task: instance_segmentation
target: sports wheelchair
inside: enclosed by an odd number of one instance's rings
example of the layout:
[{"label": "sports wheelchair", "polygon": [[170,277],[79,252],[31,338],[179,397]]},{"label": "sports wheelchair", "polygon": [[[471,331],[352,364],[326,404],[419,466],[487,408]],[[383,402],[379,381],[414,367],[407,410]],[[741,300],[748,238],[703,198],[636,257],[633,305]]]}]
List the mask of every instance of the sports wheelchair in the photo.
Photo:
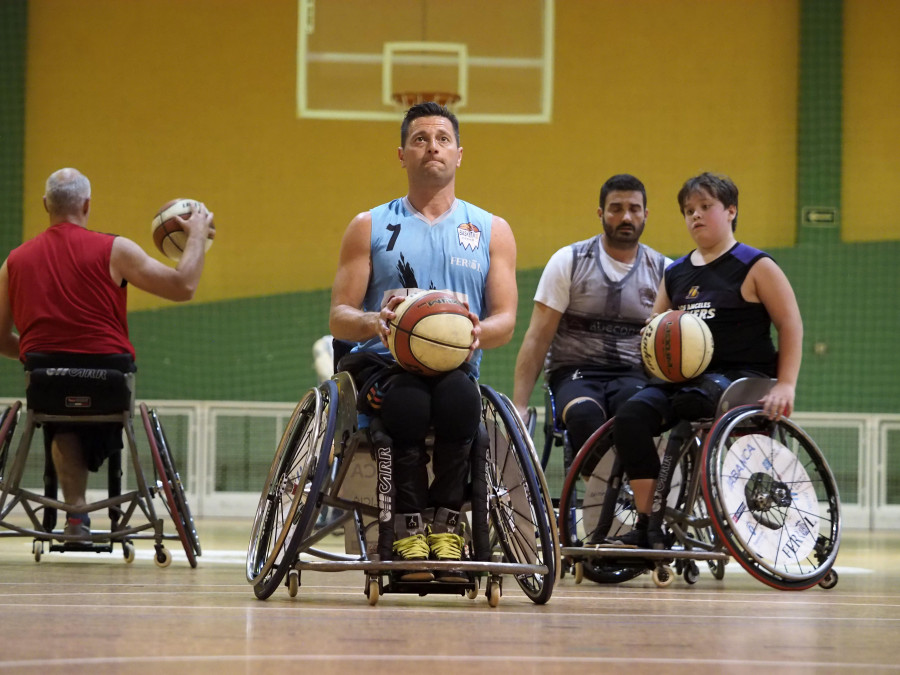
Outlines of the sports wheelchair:
[{"label": "sports wheelchair", "polygon": [[[246,576],[259,599],[266,599],[284,582],[291,597],[297,595],[303,570],[331,571],[362,570],[365,574],[364,592],[372,606],[384,593],[453,593],[475,599],[486,576],[484,592],[490,606],[497,607],[502,593],[502,574],[512,574],[527,597],[539,605],[549,601],[559,569],[559,547],[555,521],[548,506],[548,491],[529,437],[524,434],[524,425],[508,399],[482,384],[482,423],[471,453],[469,499],[463,511],[469,524],[463,561],[381,561],[377,554],[379,522],[376,501],[378,466],[365,429],[358,428],[356,383],[343,371],[307,392],[295,409],[278,447],[255,514],[247,555]],[[416,570],[461,570],[469,576],[466,583],[399,581],[394,572]],[[344,554],[319,548],[325,538],[344,531]]]},{"label": "sports wheelchair", "polygon": [[827,589],[836,586],[839,577],[833,567],[840,543],[841,523],[837,483],[823,455],[811,438],[790,419],[769,420],[757,402],[772,386],[773,380],[747,377],[731,383],[719,400],[716,419],[679,423],[658,441],[663,456],[650,525],[662,524],[666,539],[665,549],[639,549],[610,545],[606,540],[629,531],[637,517],[632,494],[615,450],[614,420],[609,421],[591,436],[576,456],[563,487],[561,503],[573,505],[568,517],[560,517],[563,562],[573,565],[576,583],[585,577],[600,584],[624,582],[648,571],[659,588],[670,585],[678,573],[690,584],[696,583],[700,572],[696,561],[706,561],[716,580],[723,578],[726,561],[733,557],[752,577],[779,590],[804,590],[817,584]]},{"label": "sports wheelchair", "polygon": [[[197,565],[196,557],[201,555],[200,543],[164,430],[156,412],[141,402],[139,409],[153,462],[155,481],[148,483],[141,467],[133,424],[135,374],[116,367],[92,367],[89,359],[75,358],[73,367],[60,367],[61,360],[51,358],[45,366],[26,369],[26,407],[25,424],[7,472],[10,449],[22,406],[20,400],[6,408],[0,417],[0,527],[10,531],[0,533],[0,537],[32,537],[34,561],[39,562],[47,543],[51,552],[83,552],[112,553],[116,544],[121,545],[124,559],[130,564],[135,558],[135,540],[152,540],[155,548],[154,561],[158,567],[168,567],[173,557],[162,541],[174,539],[180,540],[192,569]],[[120,423],[126,438],[136,489],[122,493],[122,451],[113,452],[106,460],[108,471],[108,498],[88,504],[79,510],[89,513],[107,509],[110,522],[109,531],[92,529],[89,537],[67,534],[56,528],[58,512],[66,512],[68,506],[57,498],[57,479],[49,448],[45,445],[43,495],[22,487],[35,429],[48,422],[72,425],[99,423]],[[152,501],[161,494],[165,506],[174,523],[177,534],[164,534],[163,520],[157,515]]]}]

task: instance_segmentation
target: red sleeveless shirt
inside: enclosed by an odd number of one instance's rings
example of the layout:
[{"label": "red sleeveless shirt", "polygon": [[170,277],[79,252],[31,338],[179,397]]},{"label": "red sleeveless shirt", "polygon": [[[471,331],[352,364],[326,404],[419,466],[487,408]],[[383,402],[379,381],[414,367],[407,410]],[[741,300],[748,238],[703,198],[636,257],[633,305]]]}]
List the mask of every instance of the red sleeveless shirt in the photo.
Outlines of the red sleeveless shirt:
[{"label": "red sleeveless shirt", "polygon": [[127,314],[127,288],[115,286],[110,274],[110,257],[115,236],[92,231],[71,223],[59,223],[15,249],[8,256],[9,292],[14,322],[20,336],[20,358],[23,362],[27,352],[45,353],[68,352],[96,354],[115,354],[128,353],[135,357],[134,348],[128,337]]}]

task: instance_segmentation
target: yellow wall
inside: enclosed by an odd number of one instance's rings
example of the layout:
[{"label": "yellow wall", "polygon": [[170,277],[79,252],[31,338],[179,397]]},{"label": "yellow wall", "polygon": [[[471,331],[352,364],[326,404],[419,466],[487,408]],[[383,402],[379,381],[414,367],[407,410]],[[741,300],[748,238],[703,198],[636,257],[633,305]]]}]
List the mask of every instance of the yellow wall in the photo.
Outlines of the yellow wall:
[{"label": "yellow wall", "polygon": [[900,89],[900,43],[897,33],[900,28],[900,3],[896,0],[855,0],[845,5],[844,28],[843,164],[842,201],[842,237],[844,241],[870,241],[900,238],[896,217],[900,209]]},{"label": "yellow wall", "polygon": [[[396,159],[400,115],[395,123],[298,120],[295,116],[296,0],[127,0],[31,0],[29,20],[25,182],[25,236],[32,236],[46,226],[40,200],[46,175],[63,166],[76,166],[92,179],[94,194],[91,228],[125,234],[150,249],[149,222],[160,205],[178,196],[204,199],[216,214],[217,237],[197,299],[207,301],[329,287],[343,229],[355,213],[405,193],[405,179]],[[790,0],[558,0],[556,10],[554,121],[548,125],[469,124],[462,129],[465,158],[458,179],[458,195],[507,218],[518,235],[520,268],[541,267],[555,248],[591,235],[599,228],[595,213],[599,185],[612,173],[634,172],[648,185],[650,216],[645,241],[671,255],[685,253],[690,246],[674,197],[684,179],[706,169],[729,173],[741,188],[739,238],[759,247],[790,246],[794,241],[798,7]],[[131,309],[154,307],[165,302],[134,292]]]}]

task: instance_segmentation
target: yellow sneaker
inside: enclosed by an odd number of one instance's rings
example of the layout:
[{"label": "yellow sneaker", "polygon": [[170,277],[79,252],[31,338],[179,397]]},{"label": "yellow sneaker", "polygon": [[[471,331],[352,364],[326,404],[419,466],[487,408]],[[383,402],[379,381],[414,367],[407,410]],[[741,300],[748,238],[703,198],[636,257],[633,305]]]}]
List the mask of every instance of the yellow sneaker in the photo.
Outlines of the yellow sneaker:
[{"label": "yellow sneaker", "polygon": [[[406,533],[408,535],[394,541],[392,550],[396,557],[404,561],[421,561],[425,563],[429,558],[430,550],[425,536],[422,531],[422,520],[420,514],[397,514],[395,518],[395,531],[399,534]],[[402,581],[430,581],[434,579],[434,574],[427,570],[402,570],[397,573],[397,578]]]},{"label": "yellow sneaker", "polygon": [[[458,532],[465,532],[465,525],[459,519],[459,513],[440,507],[436,512],[433,525],[429,525],[426,529],[426,539],[432,560],[445,561],[449,560],[457,561],[462,559],[465,546],[465,538]],[[437,580],[446,583],[466,583],[470,580],[467,574],[460,570],[437,570],[436,575]]]}]

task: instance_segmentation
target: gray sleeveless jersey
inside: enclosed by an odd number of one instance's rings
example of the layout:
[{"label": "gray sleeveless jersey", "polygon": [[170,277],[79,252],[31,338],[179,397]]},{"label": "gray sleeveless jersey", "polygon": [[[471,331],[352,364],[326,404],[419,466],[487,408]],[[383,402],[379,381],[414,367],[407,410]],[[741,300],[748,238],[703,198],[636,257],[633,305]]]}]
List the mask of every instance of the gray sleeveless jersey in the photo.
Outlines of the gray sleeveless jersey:
[{"label": "gray sleeveless jersey", "polygon": [[[550,301],[545,303],[563,313],[557,332],[551,344],[545,365],[548,372],[562,368],[571,367],[617,371],[641,369],[640,344],[640,331],[651,312],[667,260],[665,256],[640,243],[635,261],[630,271],[619,281],[611,281],[600,263],[600,234],[590,239],[575,243],[563,249],[571,252],[571,279],[546,280],[542,277],[535,300],[542,302],[540,289],[546,283],[559,287],[568,281],[568,303],[566,307],[554,307]],[[551,273],[549,263],[544,275]]]}]

